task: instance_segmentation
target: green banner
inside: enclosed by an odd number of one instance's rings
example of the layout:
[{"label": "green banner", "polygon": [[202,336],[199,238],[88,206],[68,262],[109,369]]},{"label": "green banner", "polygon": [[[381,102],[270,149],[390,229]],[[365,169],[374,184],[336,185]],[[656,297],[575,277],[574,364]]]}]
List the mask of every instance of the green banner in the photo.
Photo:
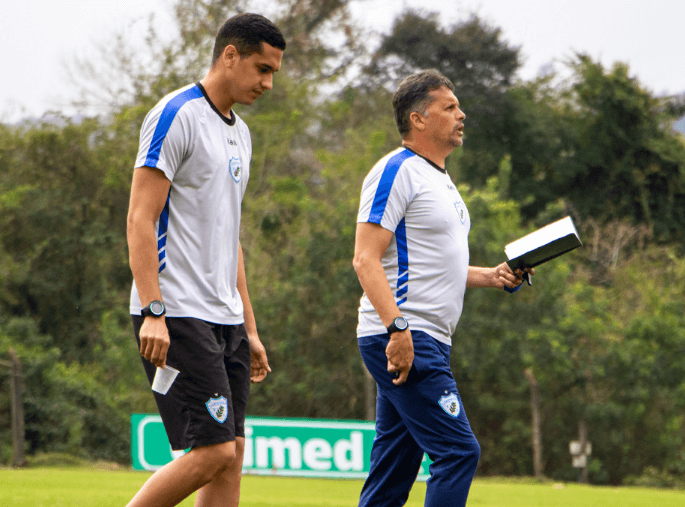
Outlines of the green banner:
[{"label": "green banner", "polygon": [[[246,422],[246,438],[243,473],[266,475],[336,478],[365,478],[369,473],[371,448],[375,435],[375,426],[374,422],[298,419],[266,418],[247,417]],[[185,451],[172,451],[159,414],[131,414],[131,452],[133,469],[154,471],[177,457],[183,455]],[[425,481],[428,477],[429,459],[425,455],[417,480]]]}]

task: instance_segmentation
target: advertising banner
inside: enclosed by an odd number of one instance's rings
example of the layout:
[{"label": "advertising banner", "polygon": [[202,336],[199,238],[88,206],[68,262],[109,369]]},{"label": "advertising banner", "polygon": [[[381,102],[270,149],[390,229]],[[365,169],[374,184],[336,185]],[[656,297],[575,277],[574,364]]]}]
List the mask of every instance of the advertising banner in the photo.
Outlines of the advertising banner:
[{"label": "advertising banner", "polygon": [[[243,470],[244,474],[337,478],[365,478],[369,473],[371,447],[375,436],[375,426],[373,422],[330,420],[266,418],[246,417],[246,440]],[[159,414],[131,414],[131,452],[133,469],[154,471],[176,458],[183,455],[185,451],[172,451]],[[425,481],[428,477],[429,459],[425,456],[417,480]]]}]

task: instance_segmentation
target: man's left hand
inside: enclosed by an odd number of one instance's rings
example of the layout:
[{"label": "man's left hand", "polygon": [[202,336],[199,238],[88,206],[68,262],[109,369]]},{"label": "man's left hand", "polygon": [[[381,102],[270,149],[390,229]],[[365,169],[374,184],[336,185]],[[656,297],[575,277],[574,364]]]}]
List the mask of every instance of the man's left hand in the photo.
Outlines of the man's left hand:
[{"label": "man's left hand", "polygon": [[250,344],[251,362],[251,383],[258,383],[262,382],[271,370],[269,366],[266,351],[258,336],[252,336],[249,340]]}]

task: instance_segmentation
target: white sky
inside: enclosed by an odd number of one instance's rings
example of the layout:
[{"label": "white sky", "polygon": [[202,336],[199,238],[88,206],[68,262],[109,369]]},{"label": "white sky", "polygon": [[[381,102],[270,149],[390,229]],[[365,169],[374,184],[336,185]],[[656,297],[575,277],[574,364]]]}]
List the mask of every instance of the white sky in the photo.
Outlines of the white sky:
[{"label": "white sky", "polygon": [[[609,67],[616,61],[625,62],[644,86],[659,95],[685,93],[685,0],[352,0],[352,14],[370,34],[388,32],[393,20],[405,7],[440,12],[442,21],[447,25],[467,18],[474,11],[493,25],[502,29],[504,39],[514,45],[520,45],[525,62],[519,76],[526,80],[535,77],[542,66],[554,62],[558,71],[564,67],[559,63],[577,51],[586,52]],[[71,100],[76,98],[66,76],[64,62],[72,61],[75,55],[88,55],[94,41],[120,31],[133,20],[141,19],[154,12],[161,26],[169,26],[168,34],[172,34],[171,11],[174,0],[0,0],[0,66],[3,78],[0,82],[0,121],[15,121],[24,116],[41,114],[50,109],[67,110]]]}]

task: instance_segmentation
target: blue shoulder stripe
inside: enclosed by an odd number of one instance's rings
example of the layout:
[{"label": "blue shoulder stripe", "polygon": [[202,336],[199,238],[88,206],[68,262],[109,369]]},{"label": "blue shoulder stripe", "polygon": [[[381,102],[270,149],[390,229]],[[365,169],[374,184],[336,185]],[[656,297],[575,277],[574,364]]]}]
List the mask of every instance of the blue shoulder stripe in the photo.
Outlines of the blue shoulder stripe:
[{"label": "blue shoulder stripe", "polygon": [[144,166],[156,168],[162,145],[170,127],[176,115],[183,105],[189,101],[203,96],[199,87],[195,85],[174,97],[167,103],[162,112],[159,119],[151,141],[146,160]]},{"label": "blue shoulder stripe", "polygon": [[416,155],[409,150],[405,149],[388,160],[381,176],[374,199],[368,221],[372,223],[380,224],[386,207],[388,198],[395,178],[401,166],[405,160]]}]

